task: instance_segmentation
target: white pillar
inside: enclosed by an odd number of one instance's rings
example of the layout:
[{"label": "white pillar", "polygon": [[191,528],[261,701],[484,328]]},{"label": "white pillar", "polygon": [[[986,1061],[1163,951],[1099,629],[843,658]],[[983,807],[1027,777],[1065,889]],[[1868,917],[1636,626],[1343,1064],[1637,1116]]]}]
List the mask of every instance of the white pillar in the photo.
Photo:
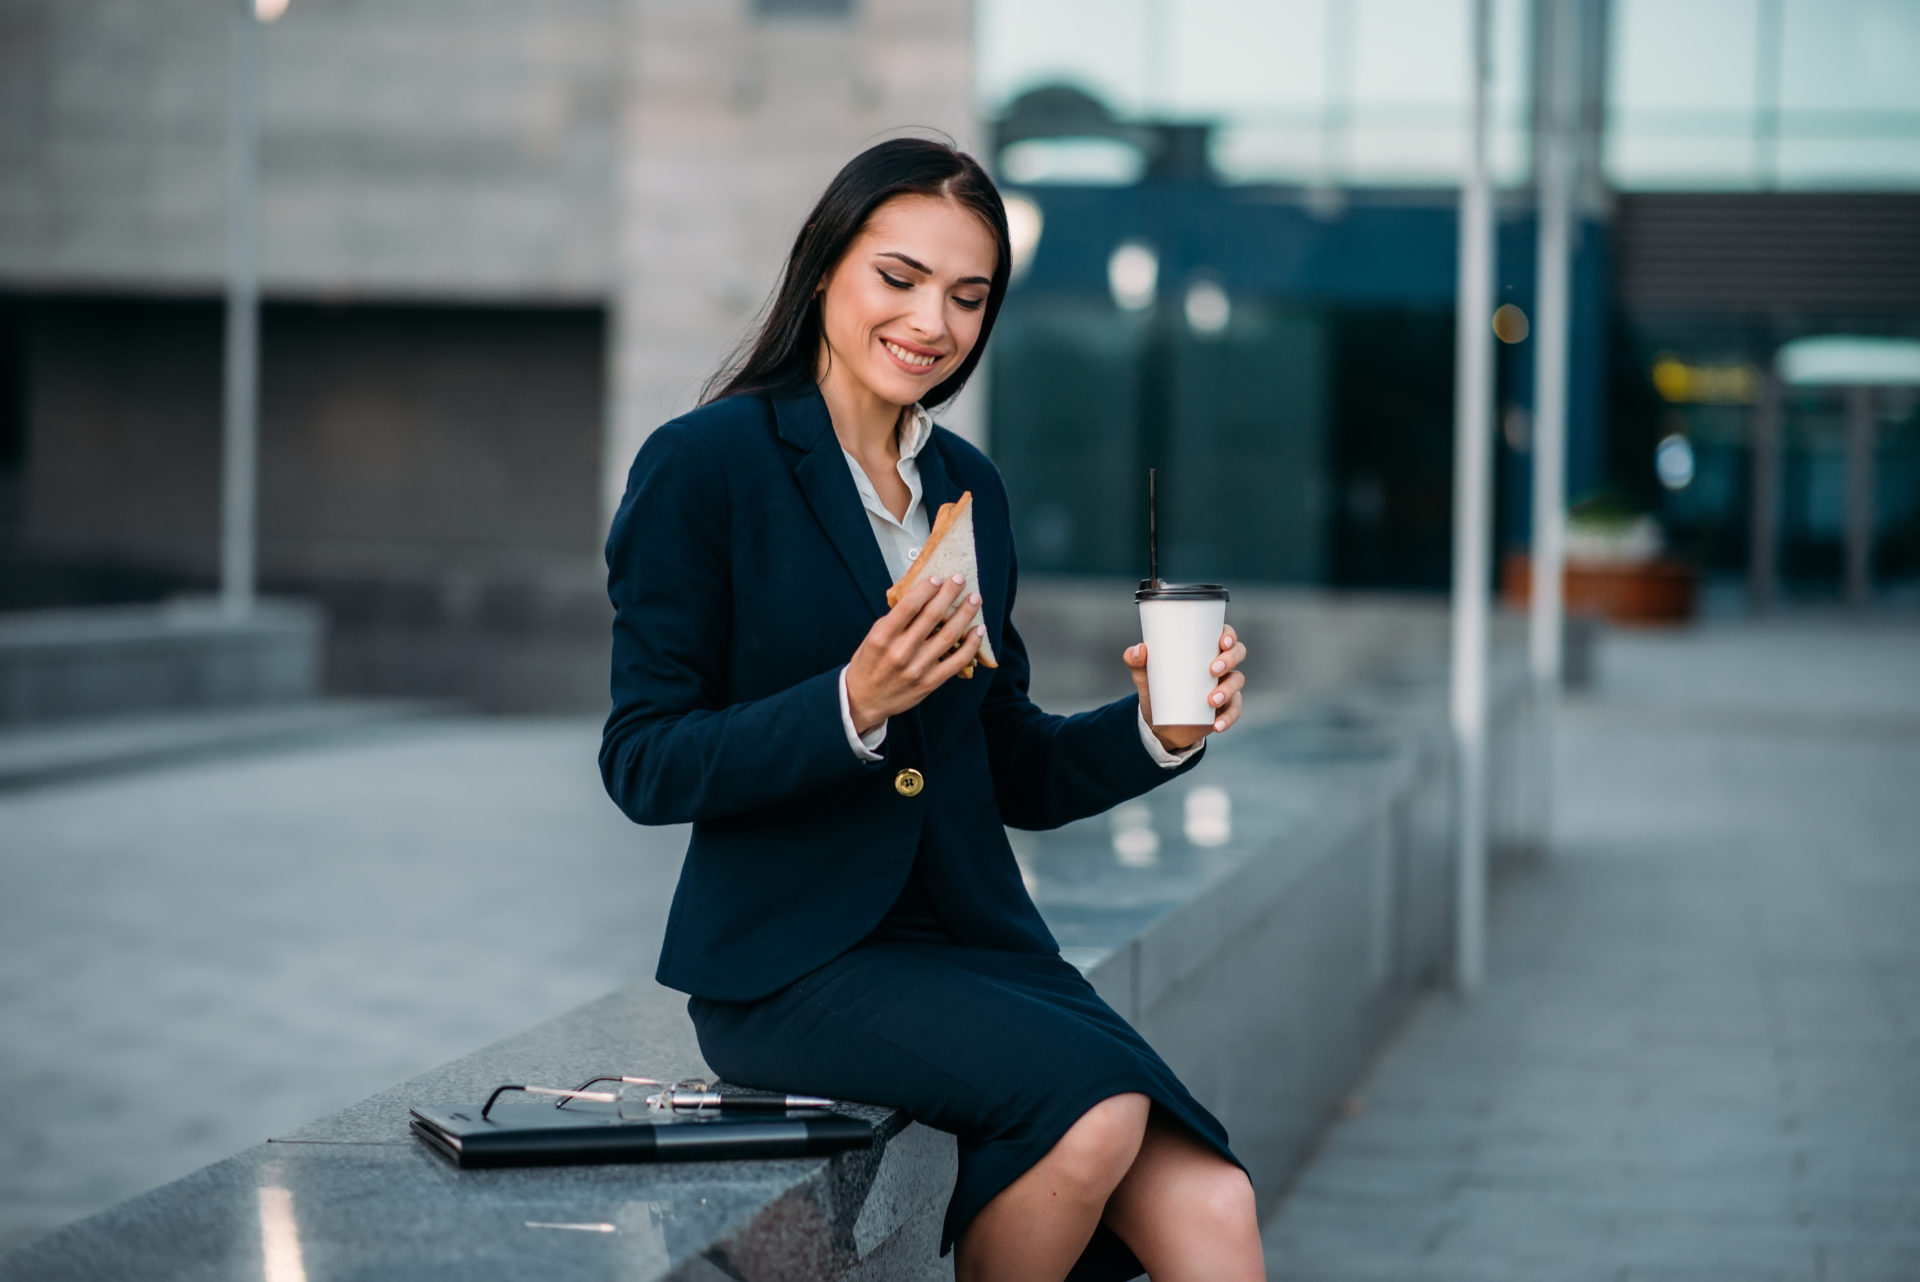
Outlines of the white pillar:
[{"label": "white pillar", "polygon": [[1562,673],[1564,529],[1570,312],[1572,90],[1577,71],[1572,54],[1578,0],[1541,0],[1537,10],[1544,55],[1538,62],[1544,81],[1536,87],[1543,144],[1537,149],[1537,248],[1534,340],[1533,489],[1529,647],[1534,727],[1531,778],[1538,849],[1546,851],[1551,839],[1551,762]]},{"label": "white pillar", "polygon": [[1489,66],[1489,0],[1474,0],[1471,24],[1471,131],[1468,164],[1460,195],[1456,341],[1455,454],[1451,661],[1451,716],[1456,762],[1455,826],[1456,894],[1454,987],[1465,993],[1477,988],[1483,975],[1487,866],[1486,672],[1491,526],[1490,468],[1493,376],[1491,327],[1494,226],[1486,153],[1486,131]]},{"label": "white pillar", "polygon": [[254,11],[254,0],[230,0],[232,90],[229,183],[229,254],[225,323],[220,572],[220,601],[225,612],[239,617],[252,611],[256,589],[259,275],[258,258],[263,31]]}]

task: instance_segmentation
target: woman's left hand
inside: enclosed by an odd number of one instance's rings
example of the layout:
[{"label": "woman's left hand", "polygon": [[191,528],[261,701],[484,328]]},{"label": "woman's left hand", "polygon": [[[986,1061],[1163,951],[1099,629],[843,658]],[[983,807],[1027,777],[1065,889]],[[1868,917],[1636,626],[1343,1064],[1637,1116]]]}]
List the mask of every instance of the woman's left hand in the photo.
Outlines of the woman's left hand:
[{"label": "woman's left hand", "polygon": [[1169,752],[1178,752],[1194,745],[1208,734],[1225,730],[1239,719],[1242,709],[1241,690],[1245,683],[1244,675],[1238,668],[1246,653],[1245,645],[1239,642],[1231,625],[1226,625],[1219,640],[1219,648],[1224,652],[1212,662],[1212,672],[1219,678],[1209,699],[1218,711],[1211,725],[1161,727],[1154,725],[1148,695],[1146,646],[1143,641],[1123,651],[1123,657],[1137,688],[1140,706],[1150,729]]}]

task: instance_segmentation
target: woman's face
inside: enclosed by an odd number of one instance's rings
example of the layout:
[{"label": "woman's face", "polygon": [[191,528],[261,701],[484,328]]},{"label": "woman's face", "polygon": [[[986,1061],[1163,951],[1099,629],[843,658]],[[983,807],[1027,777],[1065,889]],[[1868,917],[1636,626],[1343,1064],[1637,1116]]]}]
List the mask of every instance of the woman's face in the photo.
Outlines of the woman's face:
[{"label": "woman's face", "polygon": [[959,369],[978,339],[996,257],[995,240],[979,217],[949,199],[911,195],[892,198],[876,209],[821,286],[823,345],[819,371],[822,376],[851,380],[879,399],[899,406],[915,403]]}]

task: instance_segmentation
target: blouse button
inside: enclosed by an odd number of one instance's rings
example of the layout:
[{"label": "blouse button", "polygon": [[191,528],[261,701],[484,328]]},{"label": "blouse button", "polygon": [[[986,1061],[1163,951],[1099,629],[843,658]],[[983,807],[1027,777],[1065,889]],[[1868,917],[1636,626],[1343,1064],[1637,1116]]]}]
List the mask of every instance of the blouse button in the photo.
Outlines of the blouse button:
[{"label": "blouse button", "polygon": [[910,548],[907,554],[910,561],[916,558],[921,549],[918,547]]}]

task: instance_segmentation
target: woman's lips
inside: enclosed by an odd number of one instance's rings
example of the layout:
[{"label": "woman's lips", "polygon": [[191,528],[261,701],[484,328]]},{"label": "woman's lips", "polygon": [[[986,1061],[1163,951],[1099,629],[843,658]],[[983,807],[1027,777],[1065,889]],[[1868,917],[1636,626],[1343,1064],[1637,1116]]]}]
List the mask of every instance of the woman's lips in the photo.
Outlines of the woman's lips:
[{"label": "woman's lips", "polygon": [[938,367],[940,359],[937,353],[923,352],[883,338],[879,342],[896,366],[912,374],[923,375]]}]

